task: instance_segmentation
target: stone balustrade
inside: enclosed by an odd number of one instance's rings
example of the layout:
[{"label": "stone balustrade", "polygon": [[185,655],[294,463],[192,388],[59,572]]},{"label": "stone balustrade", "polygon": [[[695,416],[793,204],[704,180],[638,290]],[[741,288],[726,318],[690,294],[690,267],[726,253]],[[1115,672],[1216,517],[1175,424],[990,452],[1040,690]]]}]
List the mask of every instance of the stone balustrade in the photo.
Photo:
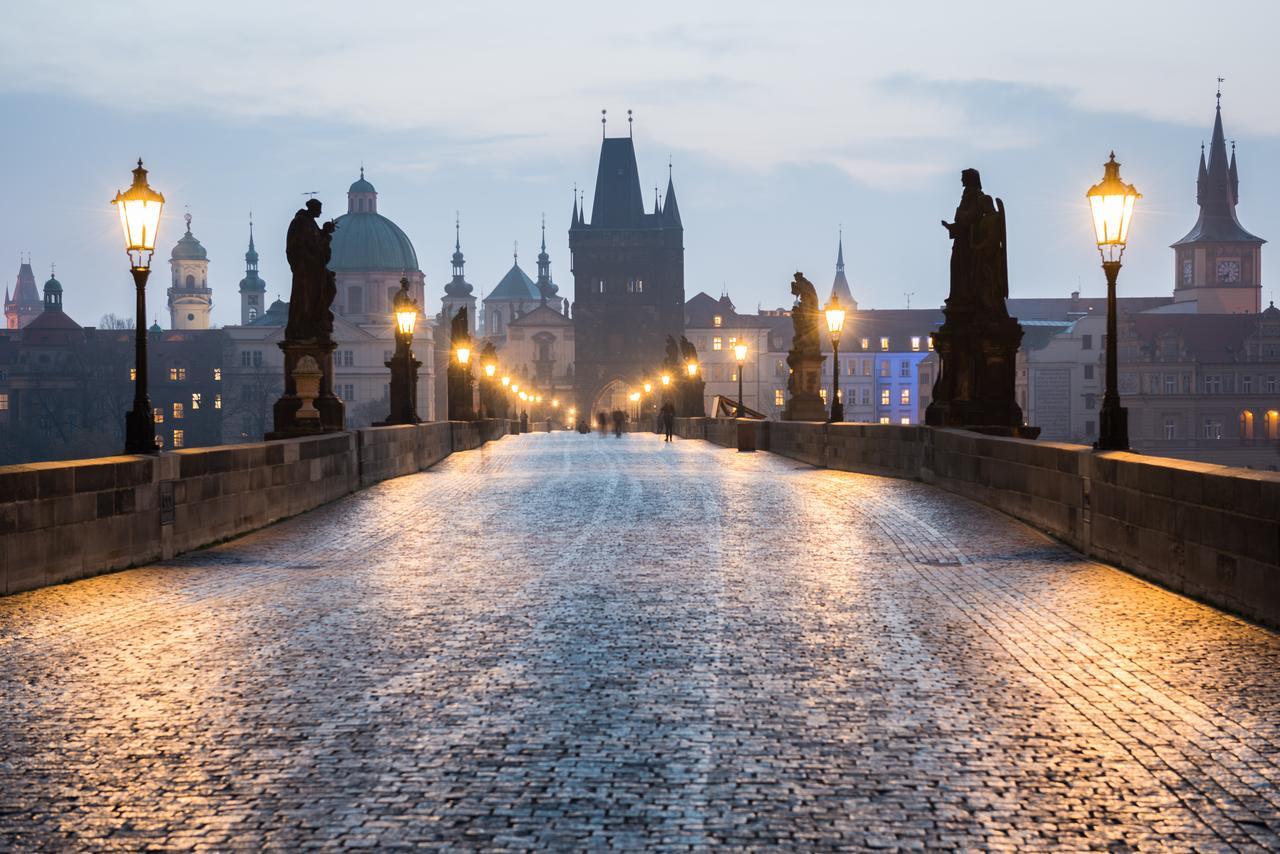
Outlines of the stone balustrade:
[{"label": "stone balustrade", "polygon": [[516,430],[509,421],[478,421],[378,427],[306,438],[172,451],[153,456],[125,456],[0,467],[0,594],[19,592],[162,559],[251,531],[316,507],[378,481],[423,470],[458,450],[471,449]]},{"label": "stone balustrade", "polygon": [[[1141,577],[1264,624],[1280,628],[1280,473],[1261,471],[1125,453],[1098,453],[1085,446],[994,437],[965,431],[915,426],[802,422],[754,422],[757,448],[827,468],[921,480],[967,497],[1021,519],[1086,554],[1124,568]],[[684,438],[701,438],[726,447],[738,447],[734,418],[677,419],[677,433]]]}]

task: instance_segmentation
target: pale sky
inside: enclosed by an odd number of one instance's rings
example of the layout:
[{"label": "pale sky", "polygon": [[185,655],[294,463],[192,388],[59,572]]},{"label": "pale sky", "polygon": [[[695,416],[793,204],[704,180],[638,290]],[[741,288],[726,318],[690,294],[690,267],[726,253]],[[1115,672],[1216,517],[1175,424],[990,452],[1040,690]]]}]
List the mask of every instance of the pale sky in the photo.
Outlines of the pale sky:
[{"label": "pale sky", "polygon": [[[10,199],[0,210],[0,277],[12,285],[20,253],[30,253],[41,283],[55,261],[69,313],[87,325],[107,311],[131,314],[130,280],[109,201],[140,154],[168,203],[161,239],[167,257],[189,206],[195,233],[210,253],[215,323],[235,323],[250,209],[270,295],[288,297],[282,233],[306,191],[318,191],[331,216],[345,211],[345,192],[363,160],[381,207],[414,241],[434,311],[449,273],[455,209],[461,212],[468,279],[483,297],[510,266],[513,240],[531,274],[544,210],[554,279],[571,295],[566,234],[574,184],[593,192],[602,107],[609,109],[609,135],[626,133],[625,111],[632,108],[643,185],[663,184],[670,156],[685,227],[687,295],[728,289],[740,310],[788,305],[791,273],[801,269],[825,292],[833,275],[837,229],[843,223],[848,278],[863,308],[938,305],[946,295],[948,241],[938,221],[954,212],[961,168],[979,168],[987,191],[1004,199],[1009,213],[1011,294],[1018,297],[1101,293],[1104,288],[1083,199],[1113,147],[1125,177],[1143,191],[1120,283],[1122,294],[1165,294],[1173,288],[1172,244],[1195,223],[1195,164],[1213,119],[1215,78],[1222,76],[1226,135],[1238,141],[1242,225],[1261,237],[1280,237],[1280,114],[1271,91],[1280,71],[1275,45],[1280,9],[1274,2],[982,3],[738,2],[622,3],[224,2],[216,4],[62,2],[7,7],[0,33],[0,107],[6,119],[0,142]],[[151,290],[151,314],[163,316],[165,276]]]}]

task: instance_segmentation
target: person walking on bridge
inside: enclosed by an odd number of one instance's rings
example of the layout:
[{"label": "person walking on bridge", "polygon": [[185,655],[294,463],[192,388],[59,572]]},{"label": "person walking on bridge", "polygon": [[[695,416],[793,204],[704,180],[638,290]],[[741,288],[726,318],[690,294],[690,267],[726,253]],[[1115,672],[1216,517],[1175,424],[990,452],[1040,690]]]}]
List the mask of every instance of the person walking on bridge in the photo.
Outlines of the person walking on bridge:
[{"label": "person walking on bridge", "polygon": [[616,438],[622,438],[623,428],[626,421],[626,414],[620,409],[615,409],[612,413],[612,417],[614,428],[614,434]]},{"label": "person walking on bridge", "polygon": [[673,434],[675,415],[675,407],[670,401],[666,401],[662,407],[660,412],[661,424],[665,434],[664,441],[669,442],[673,441]]}]

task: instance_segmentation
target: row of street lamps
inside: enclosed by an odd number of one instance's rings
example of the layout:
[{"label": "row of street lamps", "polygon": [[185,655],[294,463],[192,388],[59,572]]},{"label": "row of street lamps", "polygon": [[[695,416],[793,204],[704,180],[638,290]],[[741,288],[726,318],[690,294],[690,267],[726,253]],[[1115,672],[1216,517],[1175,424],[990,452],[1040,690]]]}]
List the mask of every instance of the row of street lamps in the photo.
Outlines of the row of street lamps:
[{"label": "row of street lamps", "polygon": [[[125,453],[153,453],[157,450],[153,410],[149,398],[145,290],[155,249],[165,197],[150,187],[140,158],[129,190],[118,192],[112,202],[118,213],[135,288],[135,355],[136,377],[132,409],[126,415]],[[1103,180],[1087,191],[1097,245],[1107,283],[1106,378],[1099,437],[1094,446],[1100,450],[1128,450],[1127,410],[1121,406],[1118,388],[1117,321],[1116,287],[1122,257],[1139,192],[1121,179],[1114,151],[1105,165]],[[391,412],[387,423],[418,423],[414,399],[419,363],[413,358],[412,343],[419,308],[409,294],[407,279],[402,281],[393,303],[396,349],[391,361]],[[833,365],[830,422],[839,422],[845,417],[840,397],[838,351],[847,311],[834,293],[824,312],[833,351]],[[743,376],[749,348],[741,340],[732,346],[738,369],[738,415],[744,411]],[[499,381],[521,404],[541,403],[542,395],[521,389],[506,374]],[[455,348],[455,358],[465,369],[472,353],[467,345]],[[487,359],[482,369],[491,383],[497,374],[497,363]],[[690,379],[698,376],[698,362],[690,360],[685,366]],[[673,379],[666,372],[659,377],[665,391]],[[647,379],[642,385],[645,394],[651,394],[653,386]],[[631,392],[632,402],[640,401],[639,391]],[[559,400],[552,398],[551,407],[558,408]]]}]

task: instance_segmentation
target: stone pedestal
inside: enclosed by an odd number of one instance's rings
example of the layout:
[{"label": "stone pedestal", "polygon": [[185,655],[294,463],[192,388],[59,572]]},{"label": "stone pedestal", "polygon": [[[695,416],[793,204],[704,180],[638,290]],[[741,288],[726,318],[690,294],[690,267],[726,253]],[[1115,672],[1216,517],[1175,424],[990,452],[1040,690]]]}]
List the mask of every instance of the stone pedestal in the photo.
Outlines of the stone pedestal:
[{"label": "stone pedestal", "polygon": [[820,394],[824,356],[792,353],[787,360],[792,372],[788,384],[789,398],[781,416],[782,420],[797,421],[827,421],[827,410]]},{"label": "stone pedestal", "polygon": [[[343,431],[345,424],[345,406],[333,392],[333,352],[337,346],[331,341],[283,341],[278,345],[284,353],[284,393],[273,406],[273,430],[264,437],[269,440]],[[294,374],[301,360],[309,356],[321,370],[318,395],[311,403],[320,417],[308,417],[309,412],[299,418],[299,411],[307,403],[299,393],[298,382]],[[303,373],[308,373],[304,364]]]},{"label": "stone pedestal", "polygon": [[448,421],[472,421],[475,417],[473,402],[473,381],[470,364],[462,365],[457,363],[456,359],[451,359],[447,369],[447,383]]},{"label": "stone pedestal", "polygon": [[1016,319],[1008,317],[983,317],[975,309],[948,309],[943,327],[933,335],[934,347],[939,356],[940,368],[933,390],[932,400],[926,411],[925,423],[930,426],[960,428],[993,435],[1036,438],[1040,428],[1024,426],[1022,412],[1016,401],[1016,355],[1024,332]]}]

